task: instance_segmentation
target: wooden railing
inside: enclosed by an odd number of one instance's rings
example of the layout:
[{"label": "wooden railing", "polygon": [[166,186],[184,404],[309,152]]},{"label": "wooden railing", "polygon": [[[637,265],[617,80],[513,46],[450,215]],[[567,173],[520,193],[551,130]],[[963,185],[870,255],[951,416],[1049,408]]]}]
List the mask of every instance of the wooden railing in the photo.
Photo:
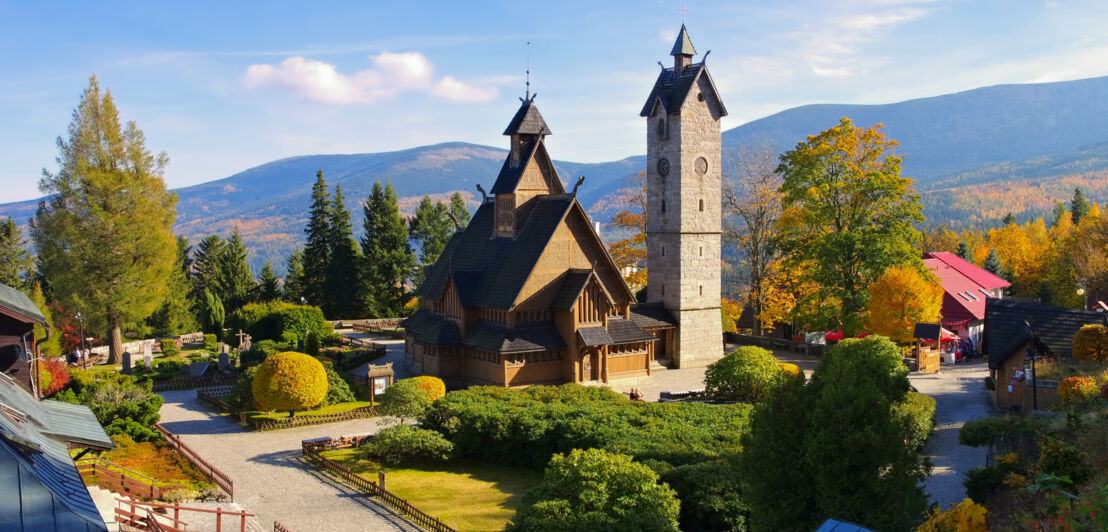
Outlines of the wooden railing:
[{"label": "wooden railing", "polygon": [[179,390],[229,385],[233,385],[238,376],[219,373],[212,376],[199,378],[183,377],[176,377],[171,379],[153,382],[152,389],[155,392]]},{"label": "wooden railing", "polygon": [[310,463],[322,468],[338,477],[352,487],[369,496],[378,498],[380,502],[394,509],[411,522],[432,532],[458,532],[454,529],[443,523],[438,519],[414,507],[406,500],[382,488],[375,482],[364,478],[355,473],[345,466],[321,456],[318,451],[326,446],[330,448],[342,448],[327,441],[309,441],[302,444],[303,457]]},{"label": "wooden railing", "polygon": [[357,419],[377,417],[374,407],[361,407],[345,412],[320,415],[303,415],[280,420],[256,419],[251,420],[257,430],[262,431],[305,426]]},{"label": "wooden railing", "polygon": [[[238,517],[238,526],[228,523],[228,530],[237,529],[241,532],[245,532],[248,518],[256,515],[242,511],[230,511],[219,508],[215,510],[187,507],[175,504],[149,503],[140,502],[124,499],[116,499],[117,505],[115,509],[115,522],[140,530],[174,532],[188,532],[188,523],[180,519],[180,512],[189,512],[215,514],[216,523],[215,532],[223,532],[224,516],[232,518]],[[173,516],[168,515],[168,510],[173,510]],[[167,513],[159,514],[158,509]]]},{"label": "wooden railing", "polygon": [[160,500],[166,492],[185,487],[180,485],[158,486],[155,479],[109,461],[99,457],[92,457],[76,461],[77,468],[82,477],[94,475],[100,484],[114,491],[150,500]]},{"label": "wooden railing", "polygon": [[290,532],[292,531],[278,521],[275,520],[273,524],[273,528],[274,532]]},{"label": "wooden railing", "polygon": [[234,493],[233,482],[231,478],[213,466],[201,457],[181,440],[180,437],[174,434],[160,424],[155,424],[154,428],[161,432],[168,444],[176,450],[190,462],[195,466],[216,485],[227,494],[230,500],[234,501]]},{"label": "wooden railing", "polygon": [[232,386],[218,386],[199,389],[197,391],[197,399],[201,402],[229,413],[233,412],[232,406],[223,399],[231,394]]}]

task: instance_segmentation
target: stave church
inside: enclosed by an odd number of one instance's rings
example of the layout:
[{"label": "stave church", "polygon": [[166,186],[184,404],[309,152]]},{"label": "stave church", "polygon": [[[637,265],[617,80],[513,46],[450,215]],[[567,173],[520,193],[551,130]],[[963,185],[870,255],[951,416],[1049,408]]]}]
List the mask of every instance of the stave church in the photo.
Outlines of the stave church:
[{"label": "stave church", "polygon": [[438,261],[427,270],[420,292],[422,307],[404,322],[406,359],[424,374],[440,377],[452,386],[485,385],[516,387],[538,384],[597,383],[647,376],[664,367],[697,367],[718,360],[723,354],[720,307],[721,163],[720,119],[727,114],[703,59],[693,64],[696,52],[683,24],[672,50],[673,68],[663,67],[642,110],[647,122],[647,302],[637,303],[576,195],[580,181],[568,192],[557,173],[543,140],[552,133],[529,93],[503,133],[511,143],[503,166],[468,226],[453,234]]}]

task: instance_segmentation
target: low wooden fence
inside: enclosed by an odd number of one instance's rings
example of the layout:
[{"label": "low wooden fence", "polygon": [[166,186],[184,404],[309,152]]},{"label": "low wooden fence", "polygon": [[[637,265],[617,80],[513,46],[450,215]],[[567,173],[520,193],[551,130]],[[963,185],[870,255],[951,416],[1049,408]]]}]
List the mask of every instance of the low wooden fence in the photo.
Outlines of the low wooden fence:
[{"label": "low wooden fence", "polygon": [[[116,522],[134,529],[152,531],[179,532],[185,532],[189,530],[187,522],[183,521],[180,517],[181,512],[190,512],[208,514],[215,514],[215,532],[223,532],[225,525],[229,531],[236,529],[241,532],[245,532],[247,527],[247,518],[256,515],[242,511],[231,511],[220,508],[214,510],[188,507],[175,504],[146,503],[122,499],[116,499],[115,518]],[[224,523],[224,516],[229,518],[228,523]],[[168,515],[169,510],[173,510],[173,516]],[[236,517],[238,522],[236,527],[234,522]]]},{"label": "low wooden fence", "polygon": [[223,491],[227,494],[230,500],[234,501],[234,493],[233,482],[231,478],[221,471],[217,469],[205,460],[183,442],[180,437],[174,434],[160,424],[155,424],[154,428],[161,432],[167,443],[177,451],[196,467],[215,484]]},{"label": "low wooden fence", "polygon": [[113,491],[148,500],[160,500],[166,492],[184,487],[180,485],[158,486],[155,479],[124,467],[99,457],[84,458],[76,462],[77,468],[82,477],[95,476],[99,484],[107,487]]},{"label": "low wooden fence", "polygon": [[292,531],[278,521],[274,521],[273,526],[273,528],[274,532],[290,532]]},{"label": "low wooden fence", "polygon": [[322,424],[357,419],[377,417],[374,407],[362,407],[345,412],[320,415],[303,415],[280,420],[252,419],[250,421],[258,431],[263,431]]},{"label": "low wooden fence", "polygon": [[159,381],[154,381],[152,386],[153,392],[182,390],[200,388],[233,385],[238,376],[219,373],[213,376],[198,378],[180,377]]},{"label": "low wooden fence", "polygon": [[344,466],[321,456],[319,450],[324,442],[306,442],[302,446],[303,455],[307,461],[335,475],[354,488],[371,497],[377,497],[379,501],[390,507],[415,524],[433,532],[458,532],[444,523],[438,519],[414,507],[406,500],[380,487],[376,482],[363,478]]},{"label": "low wooden fence", "polygon": [[201,402],[228,413],[232,413],[234,409],[223,399],[231,394],[232,386],[219,386],[217,387],[202,388],[197,390],[197,399]]}]

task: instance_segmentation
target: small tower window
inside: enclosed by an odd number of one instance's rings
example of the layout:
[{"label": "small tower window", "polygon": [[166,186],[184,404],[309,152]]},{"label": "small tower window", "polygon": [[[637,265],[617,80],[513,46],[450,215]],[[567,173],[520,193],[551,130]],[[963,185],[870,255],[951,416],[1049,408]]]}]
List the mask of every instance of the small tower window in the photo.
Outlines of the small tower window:
[{"label": "small tower window", "polygon": [[667,249],[663,246],[662,248],[661,255],[663,258],[665,255],[665,249]]},{"label": "small tower window", "polygon": [[705,97],[704,93],[700,92],[697,96],[698,101],[703,102],[705,101]]},{"label": "small tower window", "polygon": [[666,203],[664,198],[661,202],[661,213],[665,213],[666,211]]},{"label": "small tower window", "polygon": [[661,292],[662,296],[665,296],[665,285],[663,284],[661,288]]},{"label": "small tower window", "polygon": [[699,211],[703,212],[704,210],[704,200],[702,199],[700,200],[699,201]]},{"label": "small tower window", "polygon": [[663,139],[666,137],[666,125],[664,116],[659,117],[657,124],[657,134],[658,138]]},{"label": "small tower window", "polygon": [[703,296],[703,287],[701,284],[699,287],[699,295]]},{"label": "small tower window", "polygon": [[699,251],[700,256],[703,256],[703,247],[701,247],[700,246]]}]

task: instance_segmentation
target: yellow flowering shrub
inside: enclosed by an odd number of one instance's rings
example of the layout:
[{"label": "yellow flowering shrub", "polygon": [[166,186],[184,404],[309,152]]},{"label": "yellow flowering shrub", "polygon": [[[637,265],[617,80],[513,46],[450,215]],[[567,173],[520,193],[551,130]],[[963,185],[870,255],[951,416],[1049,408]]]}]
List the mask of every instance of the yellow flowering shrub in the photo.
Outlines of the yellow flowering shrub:
[{"label": "yellow flowering shrub", "polygon": [[318,406],[326,397],[328,389],[328,381],[324,365],[310,355],[294,352],[281,352],[267,358],[259,367],[253,379],[252,388],[255,403],[257,407],[264,410],[293,412]]},{"label": "yellow flowering shrub", "polygon": [[779,368],[785,377],[792,379],[804,380],[805,376],[803,370],[795,364],[789,363],[778,363]]},{"label": "yellow flowering shrub", "polygon": [[1017,462],[1019,457],[1017,453],[1013,452],[1009,452],[1000,455],[996,457],[996,462],[1003,464],[1013,464]]}]

